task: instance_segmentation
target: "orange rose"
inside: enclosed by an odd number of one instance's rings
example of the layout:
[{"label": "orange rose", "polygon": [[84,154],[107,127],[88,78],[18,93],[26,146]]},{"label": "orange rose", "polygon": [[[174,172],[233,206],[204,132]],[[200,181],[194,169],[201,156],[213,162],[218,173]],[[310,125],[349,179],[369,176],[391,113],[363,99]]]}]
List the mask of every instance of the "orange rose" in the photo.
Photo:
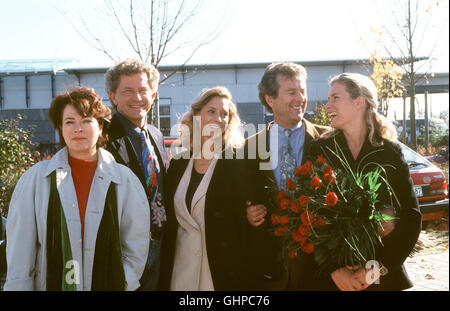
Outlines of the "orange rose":
[{"label": "orange rose", "polygon": [[285,209],[289,208],[290,204],[290,200],[288,199],[282,199],[280,202],[280,209],[283,210],[287,210]]},{"label": "orange rose", "polygon": [[288,229],[288,227],[286,226],[281,226],[277,227],[274,231],[275,236],[282,236]]},{"label": "orange rose", "polygon": [[319,155],[317,159],[316,160],[317,163],[321,166],[326,163],[326,159],[323,155]]},{"label": "orange rose", "polygon": [[307,207],[309,202],[311,199],[309,197],[302,194],[302,196],[301,194],[298,200],[300,204],[301,207]]},{"label": "orange rose", "polygon": [[327,165],[324,169],[324,173],[333,173],[333,171],[332,167],[328,165],[328,167]]},{"label": "orange rose", "polygon": [[324,218],[320,218],[316,220],[313,225],[318,226],[322,226],[326,224],[326,220]]},{"label": "orange rose", "polygon": [[310,181],[310,189],[313,190],[318,188],[322,185],[322,181],[316,176]]},{"label": "orange rose", "polygon": [[295,190],[296,188],[296,184],[292,179],[288,179],[286,182],[286,188],[289,190]]},{"label": "orange rose", "polygon": [[326,184],[334,184],[336,180],[336,178],[333,172],[329,173],[325,173],[324,176],[324,180]]},{"label": "orange rose", "polygon": [[278,223],[278,219],[279,215],[273,214],[271,216],[271,221],[273,225],[277,224]]},{"label": "orange rose", "polygon": [[332,207],[336,205],[338,200],[338,198],[334,192],[329,192],[326,196],[325,203],[328,205],[326,206]]},{"label": "orange rose", "polygon": [[293,240],[297,242],[302,246],[306,243],[307,239],[307,236],[305,235],[299,234],[301,233],[297,230],[294,230],[292,233]]},{"label": "orange rose", "polygon": [[302,164],[304,165],[298,167],[295,173],[296,176],[308,176],[312,174],[313,172],[313,166],[311,162],[309,161],[305,162],[307,163]]},{"label": "orange rose", "polygon": [[313,244],[310,242],[306,243],[302,248],[302,249],[305,253],[310,254],[314,252],[314,244]]},{"label": "orange rose", "polygon": [[281,225],[285,225],[289,223],[289,217],[284,215],[284,216],[279,217],[278,219],[278,223]]},{"label": "orange rose", "polygon": [[302,207],[301,206],[299,202],[297,201],[291,201],[291,205],[290,207],[291,211],[295,213],[299,213],[300,212]]},{"label": "orange rose", "polygon": [[313,212],[309,211],[304,211],[301,216],[301,219],[302,223],[308,226],[314,222],[315,218],[315,216]]},{"label": "orange rose", "polygon": [[280,202],[281,200],[285,198],[289,198],[289,195],[285,192],[287,191],[281,190],[278,193],[278,201]]},{"label": "orange rose", "polygon": [[299,234],[306,237],[306,235],[307,237],[310,231],[311,231],[311,227],[309,225],[301,224],[299,228],[298,229]]}]

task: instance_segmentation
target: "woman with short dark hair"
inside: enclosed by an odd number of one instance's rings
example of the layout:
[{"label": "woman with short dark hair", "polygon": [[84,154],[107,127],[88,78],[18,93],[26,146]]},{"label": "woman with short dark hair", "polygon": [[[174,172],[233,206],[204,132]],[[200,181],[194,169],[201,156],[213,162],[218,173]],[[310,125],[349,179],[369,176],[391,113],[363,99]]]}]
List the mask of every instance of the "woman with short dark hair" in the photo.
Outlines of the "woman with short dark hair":
[{"label": "woman with short dark hair", "polygon": [[101,99],[92,89],[78,88],[70,92],[57,96],[52,100],[49,117],[59,134],[63,147],[52,159],[40,162],[27,170],[17,183],[10,203],[7,228],[7,258],[8,266],[5,290],[134,290],[139,287],[139,280],[144,269],[148,251],[150,226],[148,202],[142,185],[130,169],[117,163],[109,152],[99,147],[105,140],[102,134],[109,123],[110,109],[103,105]]}]

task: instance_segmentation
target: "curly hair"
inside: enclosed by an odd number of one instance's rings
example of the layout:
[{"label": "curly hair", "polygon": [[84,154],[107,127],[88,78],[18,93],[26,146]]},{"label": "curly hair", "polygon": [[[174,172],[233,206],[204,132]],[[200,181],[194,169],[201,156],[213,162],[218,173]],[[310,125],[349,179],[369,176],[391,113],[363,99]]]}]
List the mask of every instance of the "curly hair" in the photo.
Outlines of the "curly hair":
[{"label": "curly hair", "polygon": [[179,132],[183,145],[187,147],[187,143],[189,140],[189,149],[192,150],[193,142],[193,119],[200,111],[212,98],[217,97],[226,98],[229,102],[229,121],[223,137],[225,147],[230,147],[237,148],[243,145],[244,139],[241,132],[242,124],[235,105],[232,101],[232,96],[230,92],[227,88],[218,86],[210,89],[204,89],[197,100],[191,105],[191,109],[183,115],[179,123],[180,125]]},{"label": "curly hair", "polygon": [[106,73],[105,78],[106,90],[109,96],[109,92],[115,93],[119,84],[121,75],[132,75],[142,73],[146,73],[152,91],[157,91],[160,75],[157,69],[152,65],[144,63],[138,60],[132,59],[126,59],[119,62],[113,67],[109,69]]},{"label": "curly hair", "polygon": [[307,73],[305,68],[301,65],[289,62],[285,62],[283,63],[273,63],[269,65],[266,69],[260,82],[258,86],[259,98],[262,104],[266,107],[267,111],[273,113],[272,109],[268,104],[265,99],[265,94],[277,99],[278,91],[280,87],[277,81],[277,76],[281,75],[289,79],[298,78],[296,77],[307,79]]},{"label": "curly hair", "polygon": [[378,113],[377,109],[378,105],[378,99],[376,87],[373,81],[369,77],[356,73],[343,73],[332,78],[329,83],[330,86],[337,83],[344,85],[351,98],[355,99],[360,96],[364,98],[366,103],[365,120],[368,130],[368,139],[372,146],[381,146],[383,143],[377,140],[377,136],[383,139],[391,141],[397,140],[397,133],[393,124],[384,116]]},{"label": "curly hair", "polygon": [[58,95],[52,99],[51,106],[49,110],[49,118],[52,124],[59,134],[61,146],[66,146],[62,133],[62,125],[63,111],[67,105],[72,105],[82,117],[92,117],[96,119],[103,130],[97,142],[97,148],[105,144],[107,140],[107,128],[109,125],[109,118],[111,114],[111,110],[107,107],[103,105],[101,97],[91,88],[86,88],[80,87],[62,94]]}]

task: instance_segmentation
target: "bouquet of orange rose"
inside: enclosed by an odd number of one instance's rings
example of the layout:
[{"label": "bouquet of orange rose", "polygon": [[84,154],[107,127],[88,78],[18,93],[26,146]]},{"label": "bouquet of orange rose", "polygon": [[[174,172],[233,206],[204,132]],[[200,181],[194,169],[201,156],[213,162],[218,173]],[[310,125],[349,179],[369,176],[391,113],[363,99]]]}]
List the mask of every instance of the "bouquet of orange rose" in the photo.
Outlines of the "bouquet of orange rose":
[{"label": "bouquet of orange rose", "polygon": [[389,202],[380,202],[376,192],[383,182],[396,200],[395,194],[383,175],[384,168],[380,166],[375,170],[364,174],[352,171],[345,159],[339,158],[343,165],[343,169],[334,169],[323,155],[319,155],[315,161],[309,161],[298,167],[295,172],[296,181],[289,179],[286,183],[286,190],[278,191],[278,206],[276,210],[271,216],[271,222],[275,226],[274,234],[282,238],[285,252],[292,260],[302,252],[309,254],[313,253],[315,259],[319,266],[319,272],[325,272],[329,273],[339,268],[347,266],[365,266],[366,262],[375,258],[375,249],[382,244],[378,229],[382,226],[382,221],[396,219],[380,212],[387,205],[393,205],[392,196]]}]

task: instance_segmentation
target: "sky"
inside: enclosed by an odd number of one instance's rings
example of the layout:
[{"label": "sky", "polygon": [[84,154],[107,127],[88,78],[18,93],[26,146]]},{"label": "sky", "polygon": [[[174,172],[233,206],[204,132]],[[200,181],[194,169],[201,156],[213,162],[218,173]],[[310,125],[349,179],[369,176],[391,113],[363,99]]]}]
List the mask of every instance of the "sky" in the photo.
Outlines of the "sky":
[{"label": "sky", "polygon": [[[228,21],[222,29],[221,34],[210,44],[200,49],[190,61],[191,64],[209,64],[290,61],[356,59],[366,59],[374,49],[380,50],[380,45],[375,43],[376,35],[369,29],[379,29],[383,25],[388,25],[389,7],[392,0],[275,0],[212,0],[205,7],[199,22],[193,26],[186,35],[195,35],[199,29],[212,29],[218,20]],[[75,23],[77,14],[81,13],[93,28],[102,28],[100,21],[103,2],[99,0],[0,0],[0,60],[71,58],[75,58],[88,65],[96,66],[109,65],[113,62],[86,43],[73,27],[68,17]],[[449,50],[448,1],[428,0],[420,0],[426,4],[434,4],[432,27],[425,35],[419,54],[425,55],[436,42],[432,56],[435,60],[431,69],[434,72],[449,72]],[[164,59],[162,64],[180,64],[184,62],[187,51],[180,51]],[[126,46],[118,44],[117,49],[126,52]],[[109,31],[107,36],[115,40],[115,35]]]}]

